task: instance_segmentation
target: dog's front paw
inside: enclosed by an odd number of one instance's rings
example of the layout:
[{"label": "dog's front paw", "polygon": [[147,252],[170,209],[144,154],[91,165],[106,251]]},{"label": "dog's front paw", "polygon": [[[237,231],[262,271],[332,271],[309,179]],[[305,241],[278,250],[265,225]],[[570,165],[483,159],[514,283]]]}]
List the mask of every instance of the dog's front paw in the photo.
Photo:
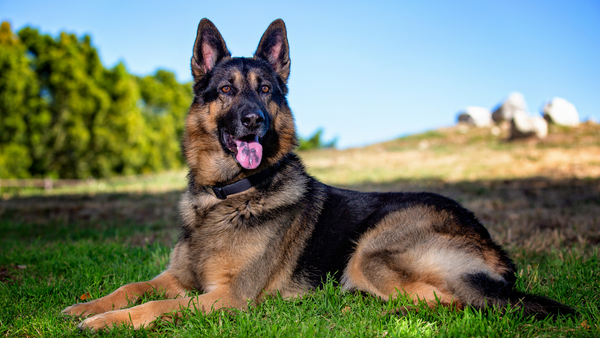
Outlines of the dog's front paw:
[{"label": "dog's front paw", "polygon": [[107,313],[95,315],[88,318],[81,322],[76,326],[81,330],[89,330],[94,332],[100,330],[104,329],[110,325],[114,325],[119,322],[111,318],[109,311]]},{"label": "dog's front paw", "polygon": [[87,303],[80,303],[69,306],[62,311],[62,314],[76,316],[86,317],[92,314],[97,313],[90,309]]},{"label": "dog's front paw", "polygon": [[156,317],[149,314],[144,311],[142,306],[121,310],[110,311],[90,317],[81,322],[77,327],[81,330],[86,330],[96,331],[122,324],[129,325],[136,330],[143,328],[153,327]]},{"label": "dog's front paw", "polygon": [[62,313],[66,315],[79,316],[84,318],[94,314],[100,314],[112,310],[112,307],[108,308],[101,303],[97,301],[91,301],[86,303],[80,303],[72,305],[64,309]]}]

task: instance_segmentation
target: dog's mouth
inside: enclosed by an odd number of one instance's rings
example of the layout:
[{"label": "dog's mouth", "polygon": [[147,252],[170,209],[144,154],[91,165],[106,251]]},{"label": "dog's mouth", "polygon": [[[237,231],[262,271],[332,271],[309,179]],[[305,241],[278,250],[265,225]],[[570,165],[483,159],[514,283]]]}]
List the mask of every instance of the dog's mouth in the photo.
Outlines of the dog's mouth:
[{"label": "dog's mouth", "polygon": [[258,135],[250,134],[239,138],[235,138],[230,134],[224,131],[223,132],[223,140],[228,150],[232,152],[237,162],[245,169],[254,169],[258,167],[262,159],[263,152],[263,148],[260,142]]}]

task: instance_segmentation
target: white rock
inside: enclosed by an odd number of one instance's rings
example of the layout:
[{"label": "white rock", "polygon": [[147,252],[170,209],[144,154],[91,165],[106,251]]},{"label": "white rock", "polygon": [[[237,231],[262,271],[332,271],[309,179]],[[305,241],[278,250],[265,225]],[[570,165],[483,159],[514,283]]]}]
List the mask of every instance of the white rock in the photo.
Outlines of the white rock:
[{"label": "white rock", "polygon": [[577,126],[580,122],[578,113],[574,105],[568,101],[564,99],[559,97],[555,97],[546,104],[543,109],[544,113],[544,117],[548,120],[558,125],[571,126]]},{"label": "white rock", "polygon": [[524,97],[522,93],[516,92],[512,92],[507,98],[492,114],[492,118],[495,122],[510,121],[513,117],[517,111],[527,112],[527,105]]},{"label": "white rock", "polygon": [[490,110],[486,108],[480,107],[470,106],[461,111],[458,117],[458,122],[463,122],[479,127],[484,127],[492,125],[492,119]]},{"label": "white rock", "polygon": [[500,135],[502,131],[500,127],[497,126],[493,126],[490,131],[491,131],[491,132],[494,136],[498,136]]},{"label": "white rock", "polygon": [[548,123],[543,117],[539,116],[530,116],[523,111],[515,111],[511,123],[510,135],[510,139],[515,139],[532,137],[536,137],[542,139],[546,137],[548,133]]}]

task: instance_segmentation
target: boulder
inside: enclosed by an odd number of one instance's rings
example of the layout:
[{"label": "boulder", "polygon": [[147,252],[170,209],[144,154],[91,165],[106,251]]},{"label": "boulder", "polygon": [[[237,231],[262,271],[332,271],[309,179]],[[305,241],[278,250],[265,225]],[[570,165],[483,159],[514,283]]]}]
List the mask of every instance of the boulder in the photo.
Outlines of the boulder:
[{"label": "boulder", "polygon": [[523,111],[515,111],[512,120],[511,118],[510,139],[519,139],[532,137],[536,137],[542,139],[546,137],[548,133],[548,123],[543,117],[539,116],[530,116]]},{"label": "boulder", "polygon": [[498,122],[507,121],[511,121],[517,111],[527,112],[527,105],[524,97],[522,93],[516,92],[512,92],[508,97],[498,108],[496,108],[492,115],[493,121]]},{"label": "boulder", "polygon": [[574,105],[568,101],[564,99],[559,97],[555,97],[546,104],[543,109],[544,114],[544,118],[550,122],[558,125],[569,126],[577,126],[580,122],[578,113]]},{"label": "boulder", "polygon": [[458,122],[462,122],[479,127],[486,127],[492,125],[492,119],[490,110],[486,108],[480,107],[469,106],[459,113],[458,118]]}]

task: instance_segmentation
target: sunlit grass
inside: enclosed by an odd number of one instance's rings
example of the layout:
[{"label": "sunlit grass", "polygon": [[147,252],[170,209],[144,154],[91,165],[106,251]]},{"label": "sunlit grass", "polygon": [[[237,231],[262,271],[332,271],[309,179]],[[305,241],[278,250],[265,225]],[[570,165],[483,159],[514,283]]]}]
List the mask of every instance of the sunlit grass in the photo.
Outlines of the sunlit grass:
[{"label": "sunlit grass", "polygon": [[[274,337],[320,336],[331,337],[492,337],[519,336],[523,337],[548,336],[594,336],[600,333],[598,325],[600,300],[597,291],[600,285],[598,250],[584,255],[580,249],[563,249],[544,255],[521,257],[518,263],[524,266],[519,272],[518,287],[523,290],[544,294],[576,306],[581,316],[539,321],[524,317],[517,311],[512,310],[504,314],[498,311],[456,311],[442,307],[431,309],[422,304],[404,314],[397,309],[411,304],[404,296],[386,303],[366,294],[341,292],[338,285],[330,280],[322,288],[301,299],[284,300],[279,297],[270,297],[258,305],[251,305],[247,311],[217,312],[205,316],[190,309],[176,323],[160,322],[156,328],[147,331],[135,332],[124,326],[100,334],[103,336],[204,336],[237,337],[241,336]],[[82,334],[76,329],[77,319],[60,315],[60,310],[73,303],[81,301],[80,296],[88,294],[93,299],[106,295],[125,283],[150,279],[165,269],[168,263],[170,247],[158,245],[131,246],[114,238],[102,240],[77,240],[73,242],[11,242],[0,258],[0,266],[7,268],[0,286],[0,305],[3,310],[0,314],[0,334],[11,336],[78,336]]]}]

